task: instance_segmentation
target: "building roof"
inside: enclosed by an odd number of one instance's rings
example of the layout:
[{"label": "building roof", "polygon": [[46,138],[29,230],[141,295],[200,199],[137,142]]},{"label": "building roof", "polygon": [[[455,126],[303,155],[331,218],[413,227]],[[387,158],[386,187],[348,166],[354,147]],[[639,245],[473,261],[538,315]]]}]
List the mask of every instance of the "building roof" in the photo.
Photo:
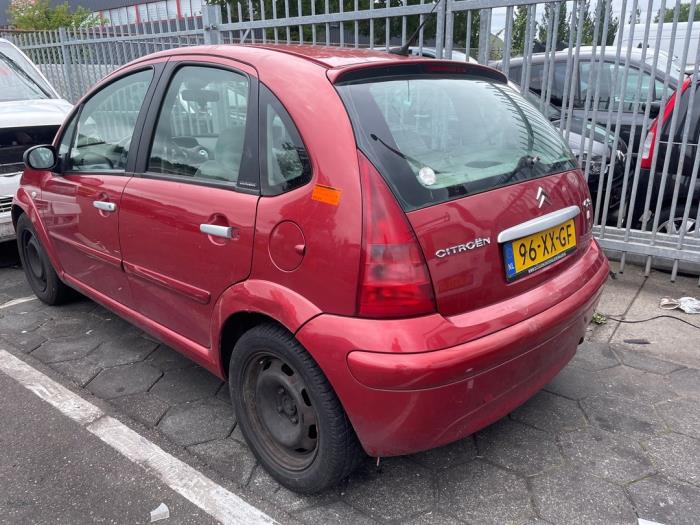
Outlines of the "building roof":
[{"label": "building roof", "polygon": [[[139,3],[145,3],[156,0],[145,0],[141,1],[133,0],[51,0],[52,5],[60,4],[67,2],[72,10],[78,7],[82,7],[90,11],[95,12],[104,10],[132,5]],[[0,27],[6,27],[9,23],[8,15],[7,11],[9,8],[10,1],[8,0],[7,7],[0,7]]]}]

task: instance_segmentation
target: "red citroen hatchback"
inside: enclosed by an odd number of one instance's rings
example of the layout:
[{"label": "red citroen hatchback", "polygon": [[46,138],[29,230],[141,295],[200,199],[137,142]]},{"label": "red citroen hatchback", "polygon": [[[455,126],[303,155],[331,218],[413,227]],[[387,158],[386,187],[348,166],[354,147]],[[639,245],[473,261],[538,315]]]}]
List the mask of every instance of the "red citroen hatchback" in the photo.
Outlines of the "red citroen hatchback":
[{"label": "red citroen hatchback", "polygon": [[299,492],[319,491],[348,475],[365,453],[375,457],[407,454],[443,445],[471,434],[513,410],[545,385],[573,356],[593,312],[609,268],[591,232],[592,219],[588,189],[565,142],[536,109],[508,86],[502,73],[478,65],[409,58],[371,51],[295,46],[218,46],[173,50],[145,57],[111,74],[80,101],[51,146],[34,147],[25,154],[26,169],[12,211],[25,273],[36,295],[48,304],[60,304],[74,288],[137,325],[229,382],[233,405],[244,435],[258,459],[280,483]]}]

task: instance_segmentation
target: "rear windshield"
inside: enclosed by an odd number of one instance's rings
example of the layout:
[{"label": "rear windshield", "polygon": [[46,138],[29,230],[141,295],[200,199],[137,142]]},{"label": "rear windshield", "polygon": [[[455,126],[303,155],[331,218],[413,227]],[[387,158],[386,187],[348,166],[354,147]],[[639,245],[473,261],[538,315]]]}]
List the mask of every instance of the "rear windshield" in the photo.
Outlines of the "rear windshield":
[{"label": "rear windshield", "polygon": [[575,160],[560,134],[539,111],[516,91],[497,81],[465,75],[444,75],[414,74],[360,79],[338,84],[337,88],[348,110],[359,146],[390,184],[405,210],[412,210],[526,180],[575,168]]}]

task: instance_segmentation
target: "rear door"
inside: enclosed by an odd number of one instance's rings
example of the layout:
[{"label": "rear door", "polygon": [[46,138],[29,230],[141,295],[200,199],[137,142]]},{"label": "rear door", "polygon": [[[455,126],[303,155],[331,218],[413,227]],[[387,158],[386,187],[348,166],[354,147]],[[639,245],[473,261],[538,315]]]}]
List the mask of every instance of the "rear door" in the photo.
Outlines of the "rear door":
[{"label": "rear door", "polygon": [[53,173],[43,181],[41,210],[48,233],[54,242],[58,256],[65,271],[85,285],[126,305],[131,305],[129,288],[122,266],[122,252],[119,240],[119,218],[122,193],[131,175],[136,146],[150,98],[162,64],[144,65],[113,80],[99,90],[83,103],[64,130],[60,140],[61,173]]},{"label": "rear door", "polygon": [[120,232],[125,268],[131,285],[136,311],[202,346],[211,346],[210,330],[213,308],[218,298],[226,288],[246,278],[250,272],[256,211],[259,194],[259,178],[257,164],[257,82],[254,69],[229,62],[184,57],[170,64],[162,82],[160,104],[154,105],[145,126],[147,130],[140,146],[135,177],[127,184],[122,198]]},{"label": "rear door", "polygon": [[390,186],[406,213],[422,248],[432,278],[438,309],[443,315],[455,315],[506,300],[541,285],[566,270],[581,256],[591,239],[585,212],[589,196],[584,180],[576,168],[576,161],[559,133],[538,110],[516,92],[485,72],[467,68],[465,74],[437,74],[441,69],[426,67],[413,72],[404,69],[394,77],[384,71],[383,77],[353,78],[338,87],[351,115],[360,146]]}]

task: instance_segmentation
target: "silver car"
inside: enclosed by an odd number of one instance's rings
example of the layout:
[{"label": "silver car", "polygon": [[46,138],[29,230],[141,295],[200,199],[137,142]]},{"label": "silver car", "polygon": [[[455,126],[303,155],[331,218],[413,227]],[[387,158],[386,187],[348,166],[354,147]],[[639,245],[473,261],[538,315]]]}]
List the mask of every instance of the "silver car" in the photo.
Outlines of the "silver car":
[{"label": "silver car", "polygon": [[62,99],[34,64],[16,47],[11,42],[0,38],[0,242],[11,240],[15,237],[10,210],[13,197],[18,187],[23,167],[22,158],[25,150],[34,145],[51,143],[59,127],[72,107],[70,103]]}]

